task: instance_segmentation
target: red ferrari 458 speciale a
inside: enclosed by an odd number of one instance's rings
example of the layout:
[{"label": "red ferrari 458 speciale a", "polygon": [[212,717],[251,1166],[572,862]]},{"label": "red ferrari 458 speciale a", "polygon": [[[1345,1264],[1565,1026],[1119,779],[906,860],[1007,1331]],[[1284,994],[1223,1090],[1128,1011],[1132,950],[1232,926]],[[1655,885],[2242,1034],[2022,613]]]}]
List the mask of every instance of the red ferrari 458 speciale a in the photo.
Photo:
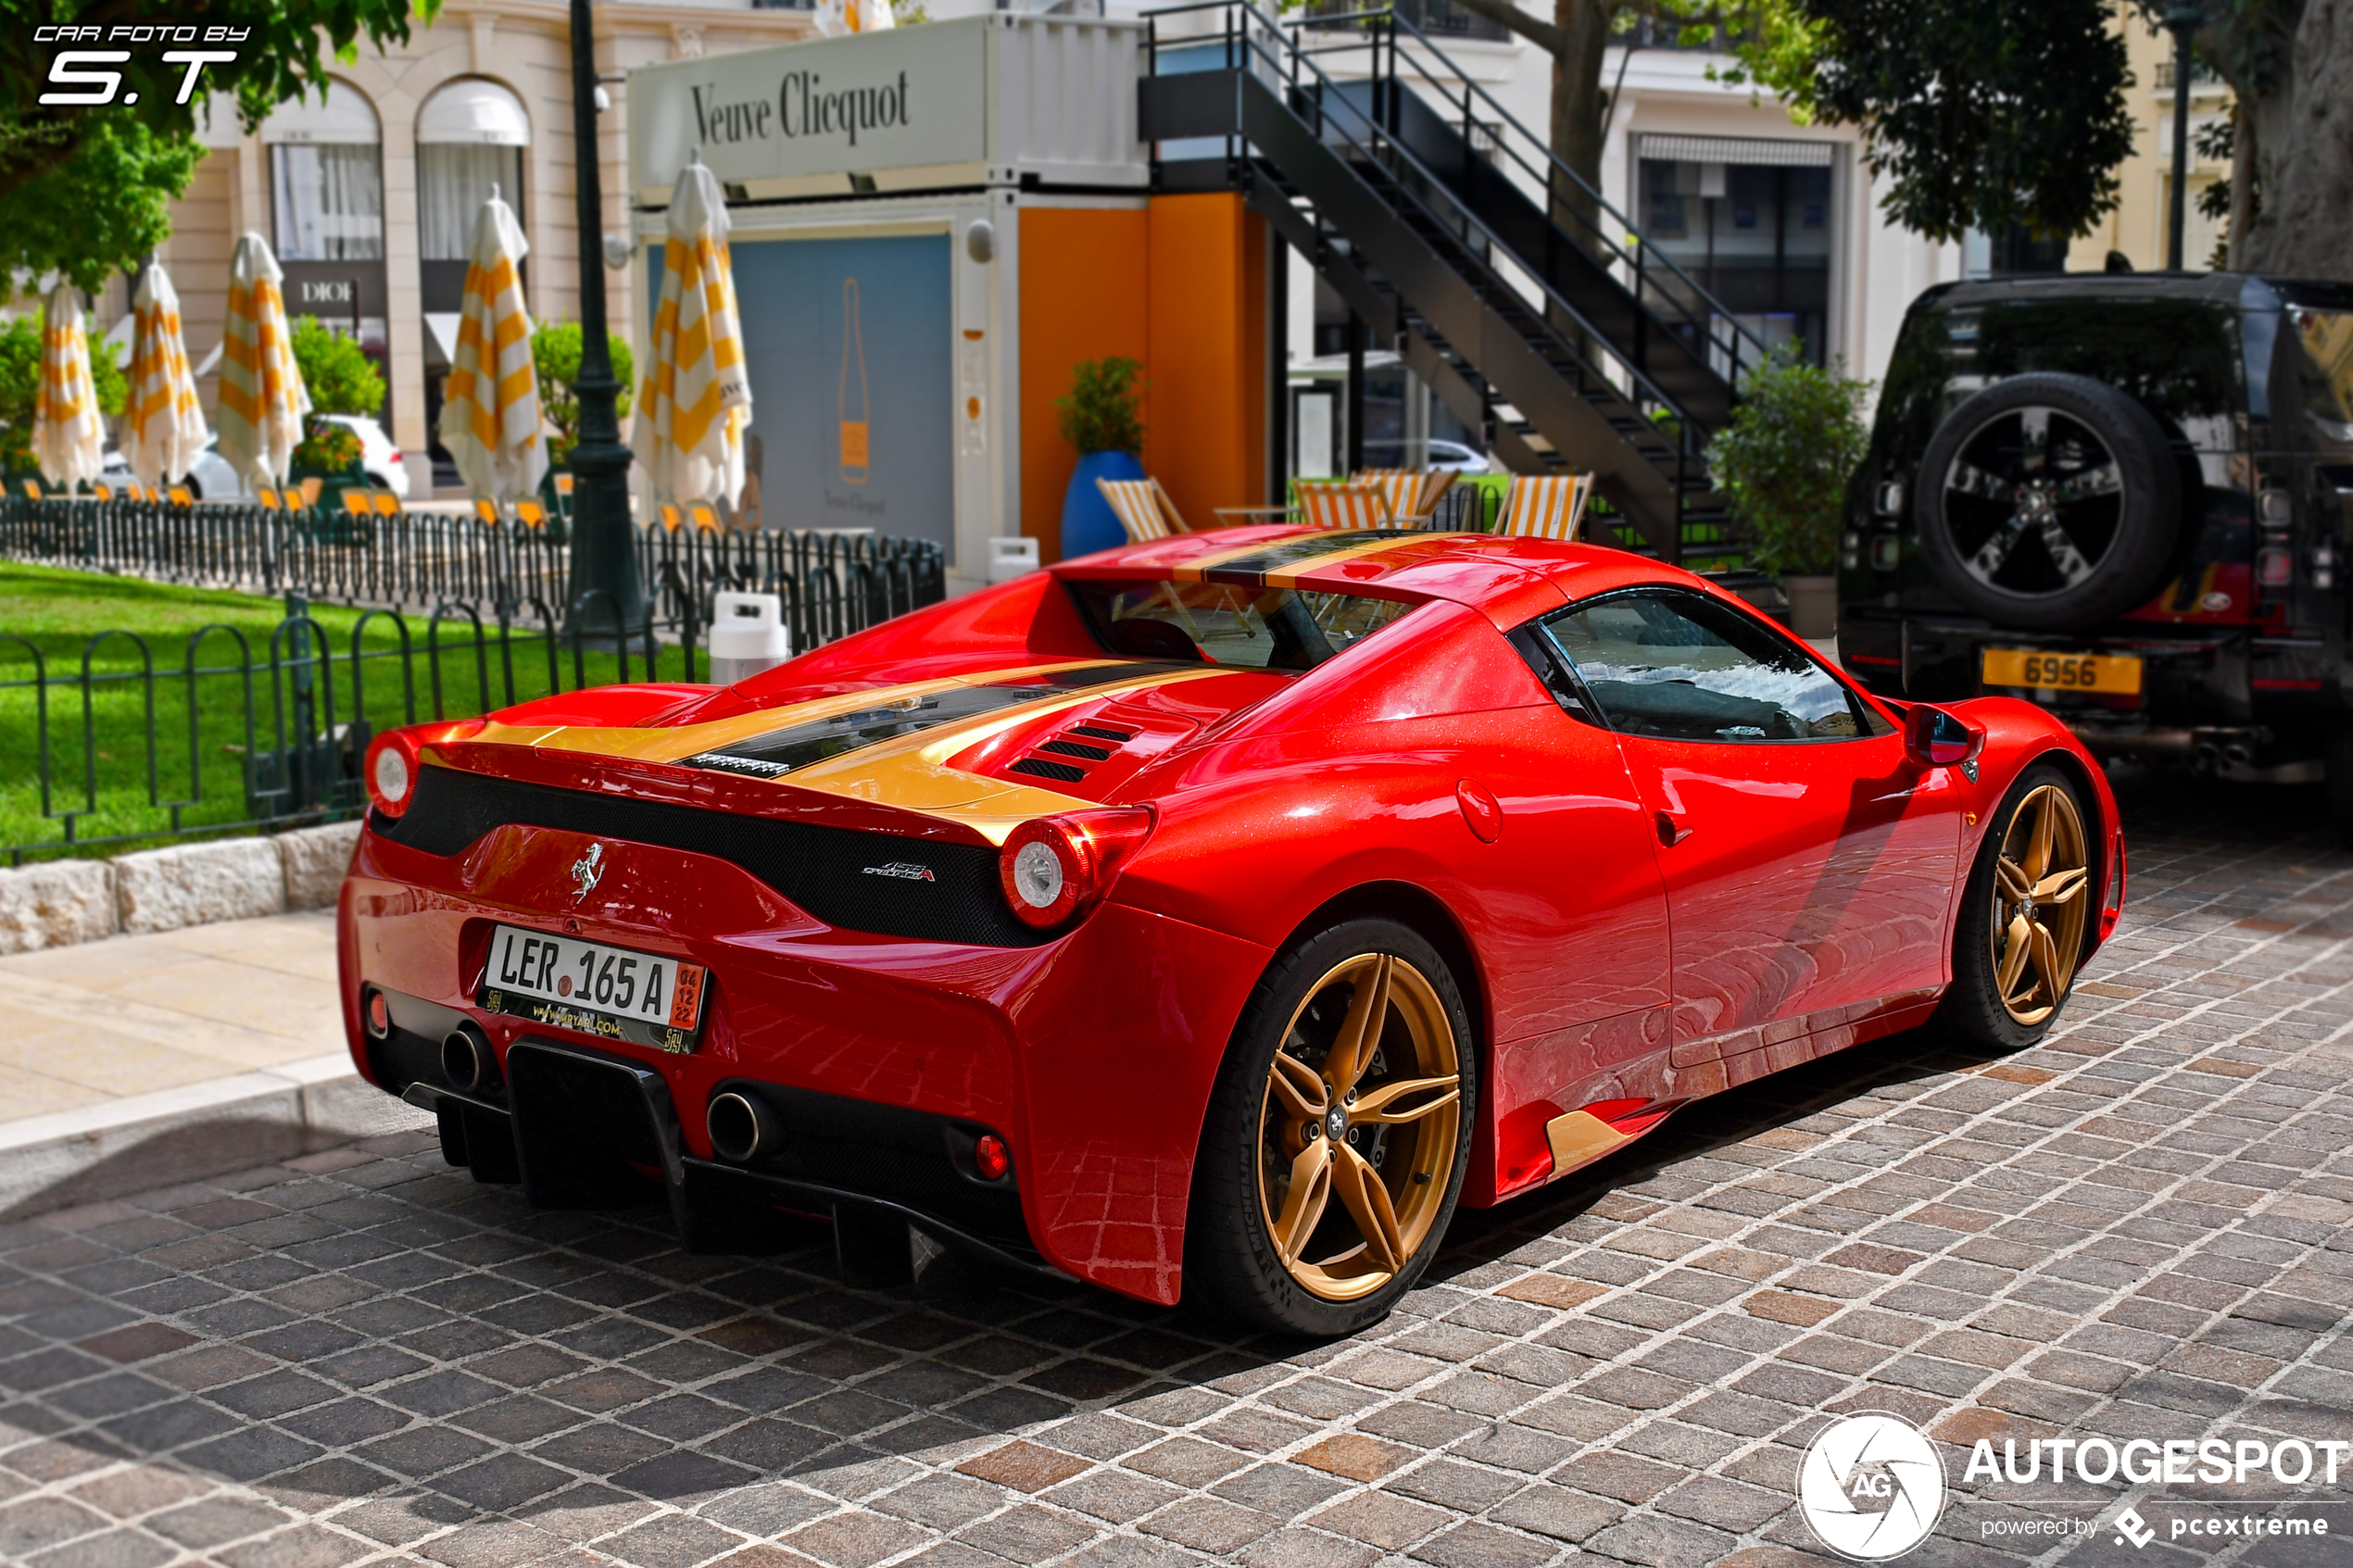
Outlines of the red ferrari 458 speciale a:
[{"label": "red ferrari 458 speciale a", "polygon": [[2116,806],[2096,764],[2051,716],[2013,699],[1906,706],[1874,697],[1748,606],[1700,578],[1615,549],[1474,534],[1256,528],[1173,537],[1083,558],[887,622],[732,686],[618,684],[377,736],[366,760],[371,809],[340,903],[341,980],[353,1057],[373,1084],[436,1111],[447,1157],[544,1205],[626,1206],[665,1190],[686,1246],[726,1249],[777,1210],[830,1218],[846,1264],[872,1272],[944,1246],[1291,1331],[1340,1334],[1384,1314],[1428,1264],[1458,1204],[1494,1205],[1615,1150],[1691,1100],[1930,1019],[1979,1047],[2019,1048],[2044,1034],[2120,909],[2126,869]]}]

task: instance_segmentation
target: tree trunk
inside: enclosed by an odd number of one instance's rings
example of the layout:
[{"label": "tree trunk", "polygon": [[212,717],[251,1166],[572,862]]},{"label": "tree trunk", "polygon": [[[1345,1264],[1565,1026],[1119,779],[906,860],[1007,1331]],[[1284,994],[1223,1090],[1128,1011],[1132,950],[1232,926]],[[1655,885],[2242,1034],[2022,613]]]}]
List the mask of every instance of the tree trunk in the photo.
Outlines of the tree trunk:
[{"label": "tree trunk", "polygon": [[2263,209],[2248,230],[2242,257],[2248,270],[2318,280],[2353,281],[2353,0],[2303,0],[2280,6],[2291,38],[2271,90],[2246,96],[2260,176]]},{"label": "tree trunk", "polygon": [[[1608,13],[1602,0],[1556,0],[1555,19],[1561,46],[1554,53],[1550,140],[1553,152],[1595,194],[1601,190],[1603,94],[1602,79],[1608,37]],[[1555,180],[1559,196],[1575,215],[1565,224],[1580,241],[1591,244],[1591,225],[1598,220],[1594,197],[1576,190],[1572,182]]]},{"label": "tree trunk", "polygon": [[2248,233],[2254,220],[2254,189],[2258,181],[2254,117],[2243,102],[2233,107],[2233,157],[2225,267],[2233,271],[2245,270]]}]

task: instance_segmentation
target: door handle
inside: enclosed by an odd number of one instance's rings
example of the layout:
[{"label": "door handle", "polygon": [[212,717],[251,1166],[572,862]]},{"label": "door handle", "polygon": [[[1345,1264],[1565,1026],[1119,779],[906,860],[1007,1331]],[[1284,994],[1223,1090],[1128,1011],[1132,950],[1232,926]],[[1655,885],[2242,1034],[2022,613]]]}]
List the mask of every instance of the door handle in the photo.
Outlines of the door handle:
[{"label": "door handle", "polygon": [[1655,824],[1659,842],[1665,847],[1673,847],[1687,839],[1693,830],[1679,822],[1675,816],[1662,809],[1654,812]]}]

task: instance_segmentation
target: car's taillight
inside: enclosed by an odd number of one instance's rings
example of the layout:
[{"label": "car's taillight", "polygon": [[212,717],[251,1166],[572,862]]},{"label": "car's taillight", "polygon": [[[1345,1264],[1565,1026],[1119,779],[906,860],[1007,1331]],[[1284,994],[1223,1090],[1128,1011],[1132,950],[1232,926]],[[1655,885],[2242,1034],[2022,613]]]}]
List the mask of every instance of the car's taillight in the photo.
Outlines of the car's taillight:
[{"label": "car's taillight", "polygon": [[371,741],[363,759],[364,782],[372,806],[388,817],[397,818],[405,811],[415,794],[422,747],[465,739],[484,728],[484,721],[476,719],[411,725],[384,732]]},{"label": "car's taillight", "polygon": [[1083,810],[1025,822],[1005,840],[1000,858],[1000,878],[1011,909],[1026,922],[1041,930],[1062,924],[1097,903],[1110,886],[1121,863],[1144,844],[1155,821],[1150,808],[1133,807]]}]

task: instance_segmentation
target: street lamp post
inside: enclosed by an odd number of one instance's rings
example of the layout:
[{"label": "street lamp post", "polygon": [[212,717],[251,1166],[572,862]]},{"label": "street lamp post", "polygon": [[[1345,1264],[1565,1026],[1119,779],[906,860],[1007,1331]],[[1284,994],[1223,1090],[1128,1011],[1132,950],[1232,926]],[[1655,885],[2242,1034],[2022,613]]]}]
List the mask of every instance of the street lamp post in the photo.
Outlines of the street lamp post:
[{"label": "street lamp post", "polygon": [[2165,14],[2162,24],[2174,34],[2175,55],[2173,73],[2172,172],[2169,216],[2168,270],[2182,270],[2184,267],[2186,194],[2189,168],[2189,119],[2194,38],[2204,18],[2201,6],[2188,0],[2171,6]]},{"label": "street lamp post", "polygon": [[598,87],[590,0],[571,0],[571,23],[582,361],[574,386],[579,407],[579,440],[572,458],[574,486],[567,618],[577,632],[619,637],[644,617],[645,604],[632,533],[627,478],[633,454],[621,439],[616,397],[622,389],[614,375],[608,345],[597,96]]}]

